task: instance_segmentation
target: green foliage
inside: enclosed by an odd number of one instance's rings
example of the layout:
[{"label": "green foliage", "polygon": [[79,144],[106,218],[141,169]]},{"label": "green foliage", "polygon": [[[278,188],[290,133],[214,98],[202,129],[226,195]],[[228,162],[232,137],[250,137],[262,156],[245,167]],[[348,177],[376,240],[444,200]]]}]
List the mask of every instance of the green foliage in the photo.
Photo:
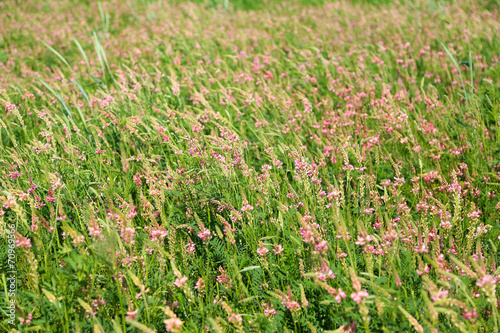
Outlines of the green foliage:
[{"label": "green foliage", "polygon": [[5,315],[0,323],[1,331],[86,332],[277,332],[484,332],[498,332],[499,231],[500,141],[500,54],[498,8],[494,1],[340,1],[304,0],[293,2],[236,0],[94,2],[58,1],[0,3],[1,34],[0,39],[0,266],[3,272],[13,271],[9,261],[15,239],[17,295],[8,295],[8,273],[2,273],[1,309],[14,299],[16,319],[12,325]]}]

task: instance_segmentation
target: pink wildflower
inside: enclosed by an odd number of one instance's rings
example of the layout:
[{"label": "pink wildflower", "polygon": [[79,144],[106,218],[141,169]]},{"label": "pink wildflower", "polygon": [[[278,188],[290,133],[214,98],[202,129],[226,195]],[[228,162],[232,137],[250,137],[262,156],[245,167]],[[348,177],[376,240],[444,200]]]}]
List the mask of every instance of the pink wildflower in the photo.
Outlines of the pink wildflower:
[{"label": "pink wildflower", "polygon": [[467,214],[468,217],[472,219],[473,218],[479,218],[479,216],[483,213],[480,211],[473,211],[475,212],[471,212]]},{"label": "pink wildflower", "polygon": [[342,299],[347,297],[347,295],[343,292],[341,288],[338,289],[338,293],[335,297],[335,300],[339,303],[340,303]]},{"label": "pink wildflower", "polygon": [[231,313],[228,317],[228,321],[231,322],[242,322],[243,320],[241,316],[242,315]]},{"label": "pink wildflower", "polygon": [[180,328],[182,328],[181,327],[183,323],[179,318],[175,317],[173,318],[171,318],[164,320],[165,326],[166,324],[166,330],[169,332],[171,332]]},{"label": "pink wildflower", "polygon": [[482,288],[487,288],[485,287],[491,286],[492,287],[496,285],[497,279],[491,275],[485,275],[476,282],[476,285]]},{"label": "pink wildflower", "polygon": [[286,308],[292,311],[292,312],[300,309],[300,304],[296,301],[294,301],[286,300],[281,303],[286,307]]},{"label": "pink wildflower", "polygon": [[276,310],[274,309],[265,309],[264,311],[264,315],[267,316],[274,315],[276,314]]},{"label": "pink wildflower", "polygon": [[136,311],[128,311],[127,314],[126,318],[130,320],[135,320],[136,316],[138,312],[138,309],[134,310]]},{"label": "pink wildflower", "polygon": [[178,288],[182,288],[182,287],[186,282],[188,278],[186,277],[188,276],[184,276],[181,278],[177,278],[175,282],[174,281],[174,285],[178,287]]},{"label": "pink wildflower", "polygon": [[26,248],[30,248],[32,247],[31,243],[31,239],[24,237],[19,238],[21,239],[16,240],[16,245],[17,247]]},{"label": "pink wildflower", "polygon": [[263,246],[257,249],[257,253],[261,256],[265,256],[269,251],[266,247]]},{"label": "pink wildflower", "polygon": [[242,207],[241,210],[242,212],[249,211],[253,210],[254,208],[254,207],[250,205],[246,205]]},{"label": "pink wildflower", "polygon": [[211,231],[208,229],[203,229],[205,230],[201,230],[198,234],[198,237],[205,241],[208,239],[212,239]]},{"label": "pink wildflower", "polygon": [[195,289],[199,291],[199,292],[203,292],[205,288],[205,281],[201,278],[200,277],[196,283],[195,288]]},{"label": "pink wildflower", "polygon": [[447,291],[449,290],[440,290],[436,293],[438,294],[431,295],[433,302],[434,302],[438,301],[447,297],[449,292]]},{"label": "pink wildflower", "polygon": [[274,247],[273,252],[276,256],[277,255],[281,254],[284,250],[285,249],[281,246],[283,245],[278,244],[274,244]]},{"label": "pink wildflower", "polygon": [[362,290],[351,294],[351,298],[358,304],[360,304],[363,299],[369,296],[369,294],[365,291],[367,290]]}]

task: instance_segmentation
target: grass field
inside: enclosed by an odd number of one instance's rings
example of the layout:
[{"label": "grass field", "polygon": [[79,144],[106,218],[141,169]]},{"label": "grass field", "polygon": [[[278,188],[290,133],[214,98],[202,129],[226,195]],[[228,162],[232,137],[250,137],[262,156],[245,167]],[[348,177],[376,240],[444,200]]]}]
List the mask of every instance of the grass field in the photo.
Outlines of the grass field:
[{"label": "grass field", "polygon": [[158,1],[140,0],[95,2],[70,0],[26,1],[0,1],[0,243],[2,332],[474,332],[499,332],[500,234],[500,8],[498,1],[297,1]]}]

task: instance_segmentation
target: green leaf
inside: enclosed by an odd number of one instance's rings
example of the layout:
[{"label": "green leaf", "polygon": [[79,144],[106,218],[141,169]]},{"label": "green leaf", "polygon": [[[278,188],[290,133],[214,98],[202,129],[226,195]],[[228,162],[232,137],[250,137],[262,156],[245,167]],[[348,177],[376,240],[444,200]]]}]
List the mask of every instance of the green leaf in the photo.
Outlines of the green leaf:
[{"label": "green leaf", "polygon": [[136,328],[140,330],[145,333],[156,333],[155,330],[152,329],[143,324],[133,320],[127,319],[125,319],[126,323],[127,323]]},{"label": "green leaf", "polygon": [[72,73],[73,71],[73,69],[72,68],[63,56],[50,46],[44,42],[42,43],[50,50],[69,68]]},{"label": "green leaf", "polygon": [[250,266],[246,267],[241,270],[240,269],[240,273],[242,273],[248,271],[257,269],[261,269],[261,266]]}]

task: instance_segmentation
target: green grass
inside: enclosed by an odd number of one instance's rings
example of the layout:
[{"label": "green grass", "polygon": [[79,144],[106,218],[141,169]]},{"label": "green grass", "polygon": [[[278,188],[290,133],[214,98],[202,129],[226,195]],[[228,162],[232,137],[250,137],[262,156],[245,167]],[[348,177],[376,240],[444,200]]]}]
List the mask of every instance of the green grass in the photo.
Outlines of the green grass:
[{"label": "green grass", "polygon": [[[281,5],[275,1],[188,2],[135,1],[125,2],[48,1],[2,2],[0,6],[0,243],[2,331],[79,332],[414,332],[498,332],[500,145],[500,55],[498,9],[497,2],[443,1],[358,2],[302,1]],[[9,292],[11,270],[16,271],[16,293]],[[8,305],[15,304],[15,320],[10,322]]]}]

